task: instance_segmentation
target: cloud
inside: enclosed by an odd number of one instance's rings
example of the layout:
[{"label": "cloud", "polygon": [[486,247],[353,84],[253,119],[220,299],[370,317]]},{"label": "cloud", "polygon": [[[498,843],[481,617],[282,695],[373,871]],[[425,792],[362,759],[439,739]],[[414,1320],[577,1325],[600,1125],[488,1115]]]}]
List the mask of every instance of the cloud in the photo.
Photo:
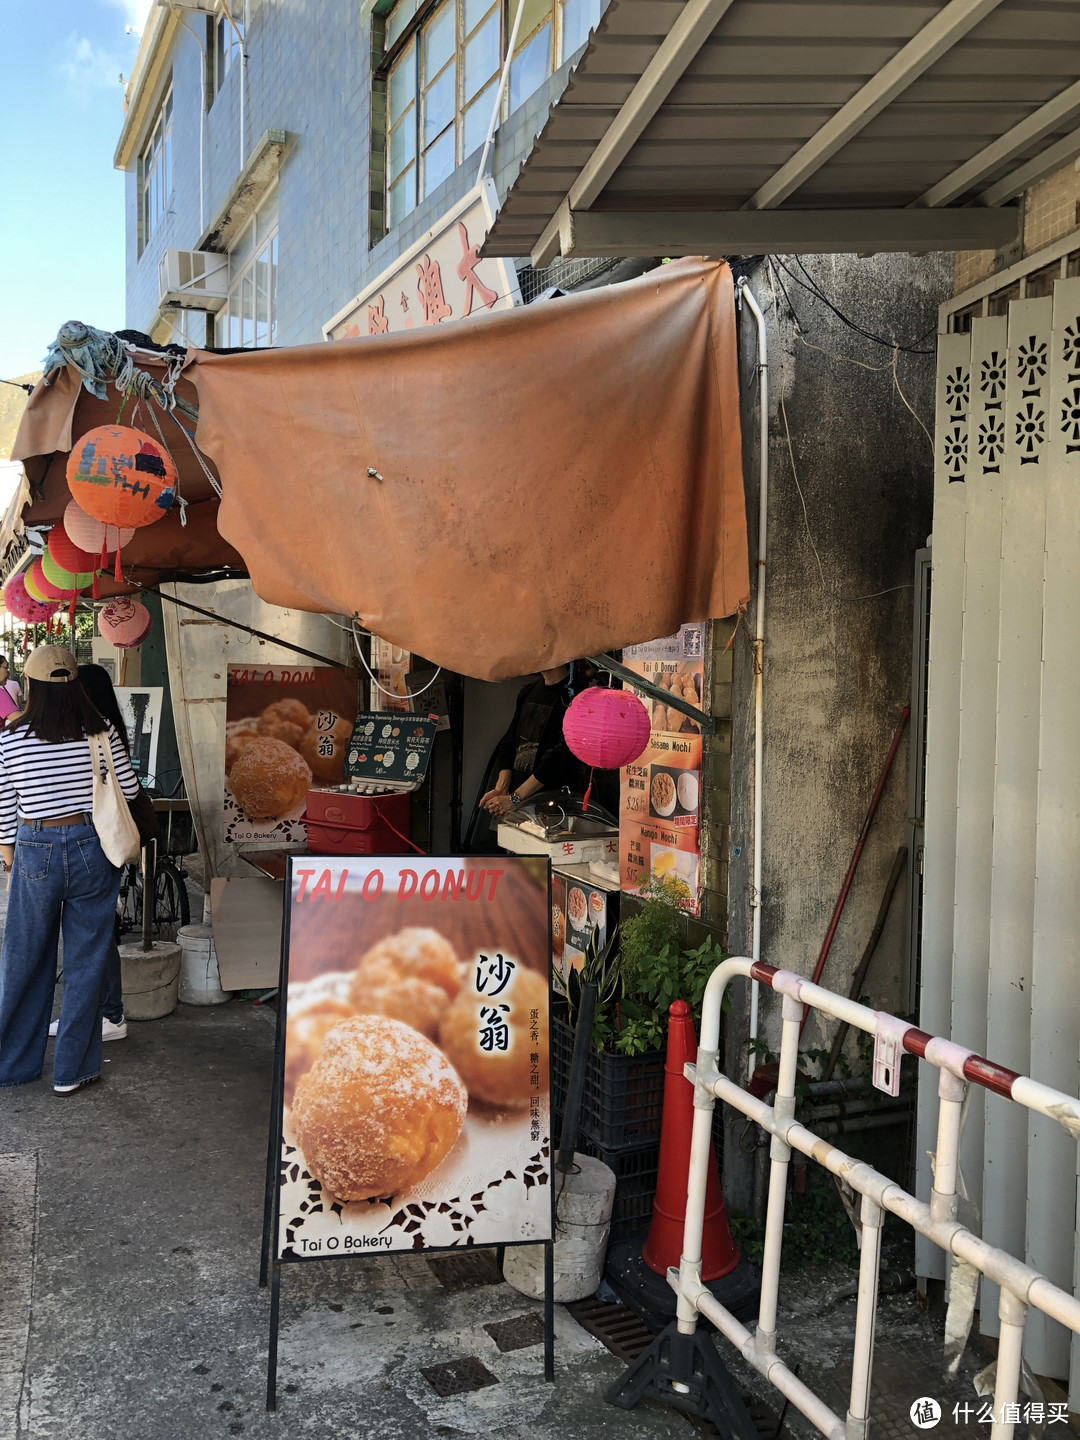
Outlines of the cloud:
[{"label": "cloud", "polygon": [[120,76],[126,64],[118,55],[94,44],[86,37],[73,32],[68,37],[58,69],[61,76],[79,90],[96,89],[118,89],[120,82]]},{"label": "cloud", "polygon": [[150,10],[154,4],[154,0],[106,0],[109,4],[123,13],[125,24],[132,26],[136,32],[141,33],[145,25]]}]

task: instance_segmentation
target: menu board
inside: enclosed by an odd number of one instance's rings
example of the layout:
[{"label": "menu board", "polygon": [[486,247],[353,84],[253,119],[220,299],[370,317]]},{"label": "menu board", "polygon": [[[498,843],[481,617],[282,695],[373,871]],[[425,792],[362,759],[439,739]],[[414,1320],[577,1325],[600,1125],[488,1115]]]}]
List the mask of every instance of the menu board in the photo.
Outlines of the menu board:
[{"label": "menu board", "polygon": [[[675,707],[641,692],[641,697],[651,715],[650,745],[634,764],[622,768],[620,788],[620,875],[622,890],[638,894],[650,878],[662,884],[676,904],[695,915],[700,911],[700,821],[702,738],[699,724]],[[703,622],[684,625],[676,635],[623,650],[623,663],[668,693],[703,709],[705,628]]]},{"label": "menu board", "polygon": [[249,666],[230,663],[227,673],[224,796],[224,839],[233,842],[276,840],[280,843],[303,842],[307,836],[303,821],[308,789],[340,784],[357,706],[357,677],[355,672],[332,666]]},{"label": "menu board", "polygon": [[426,773],[438,724],[436,719],[419,716],[389,716],[384,712],[363,712],[357,718],[345,759],[344,772],[353,777],[418,786]]},{"label": "menu board", "polygon": [[456,858],[304,856],[289,861],[277,1070],[282,1122],[271,1143],[280,1156],[276,1256],[286,1261],[548,1240],[553,1236],[549,1091],[549,862],[541,857]]},{"label": "menu board", "polygon": [[552,962],[565,977],[571,968],[578,968],[583,964],[594,934],[599,931],[596,944],[602,947],[612,927],[609,915],[609,896],[606,890],[591,882],[587,875],[587,867],[582,866],[575,873],[552,870]]}]

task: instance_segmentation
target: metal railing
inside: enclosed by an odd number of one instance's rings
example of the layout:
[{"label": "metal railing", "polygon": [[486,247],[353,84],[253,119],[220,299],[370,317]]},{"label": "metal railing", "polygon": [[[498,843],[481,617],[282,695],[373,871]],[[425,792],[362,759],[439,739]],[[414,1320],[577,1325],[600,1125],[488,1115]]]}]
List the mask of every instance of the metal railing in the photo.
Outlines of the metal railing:
[{"label": "metal railing", "polygon": [[[821,988],[797,974],[744,958],[724,960],[710,978],[705,993],[697,1063],[684,1071],[694,1085],[695,1111],[681,1267],[669,1269],[668,1280],[678,1295],[677,1322],[680,1334],[694,1336],[700,1312],[737,1348],[743,1357],[831,1440],[867,1440],[882,1226],[886,1212],[896,1215],[955,1259],[971,1266],[1000,1287],[1000,1331],[990,1440],[1012,1440],[1019,1387],[1024,1326],[1028,1309],[1034,1307],[1075,1332],[1080,1332],[1080,1302],[1023,1262],[982,1240],[957,1221],[958,1154],[962,1104],[970,1082],[1057,1121],[1075,1138],[1080,1138],[1080,1101],[990,1061],[953,1042]],[[787,1367],[777,1354],[777,1299],[788,1168],[793,1149],[807,1155],[860,1194],[860,1269],[848,1416],[840,1418]],[[939,1068],[939,1105],[933,1191],[928,1206],[868,1165],[849,1156],[795,1120],[795,1086],[800,1026],[807,1005],[874,1036],[874,1084],[890,1094],[898,1093],[901,1057],[905,1052]],[[713,1107],[717,1098],[736,1108],[771,1133],[771,1161],[758,1324],[752,1332],[712,1295],[701,1281],[701,1248]],[[721,1004],[728,982],[738,975],[766,984],[783,996],[779,1076],[773,1106],[757,1099],[718,1071]]]}]

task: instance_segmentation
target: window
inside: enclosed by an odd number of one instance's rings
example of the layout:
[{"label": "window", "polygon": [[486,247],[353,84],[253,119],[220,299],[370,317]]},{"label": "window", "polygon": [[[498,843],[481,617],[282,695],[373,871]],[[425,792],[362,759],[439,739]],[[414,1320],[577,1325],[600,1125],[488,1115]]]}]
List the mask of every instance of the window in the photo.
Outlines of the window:
[{"label": "window", "polygon": [[230,252],[230,285],[226,306],[218,313],[216,327],[216,345],[227,348],[251,348],[271,346],[277,343],[277,287],[278,231],[277,192],[276,186],[266,197]]},{"label": "window", "polygon": [[208,104],[212,104],[232,69],[242,61],[244,33],[242,22],[224,15],[208,18],[208,36],[207,59],[209,97]]},{"label": "window", "polygon": [[[400,0],[386,18],[384,50],[390,63],[386,74],[387,229],[392,229],[424,198],[433,192],[465,159],[483,145],[490,124],[508,32],[517,11],[517,0],[510,0],[505,10],[502,0],[444,0],[433,8],[424,8],[420,0]],[[602,0],[524,0],[503,112],[510,114],[544,83],[554,69],[582,45],[599,18]]]},{"label": "window", "polygon": [[172,97],[170,88],[160,108],[149,137],[138,162],[139,200],[139,251],[140,255],[167,211],[172,193],[172,129]]}]

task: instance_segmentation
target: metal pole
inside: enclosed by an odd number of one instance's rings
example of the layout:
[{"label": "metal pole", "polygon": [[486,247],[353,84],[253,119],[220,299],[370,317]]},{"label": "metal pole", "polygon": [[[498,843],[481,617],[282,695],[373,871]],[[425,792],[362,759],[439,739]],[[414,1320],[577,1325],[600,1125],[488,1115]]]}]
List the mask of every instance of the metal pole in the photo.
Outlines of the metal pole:
[{"label": "metal pole", "polygon": [[[787,1143],[774,1134],[770,1148],[771,1163],[765,1233],[759,1315],[754,1347],[763,1355],[775,1355],[778,1285],[786,1200],[787,1174],[791,1151]],[[784,994],[782,1014],[783,1020],[778,1081],[773,1110],[777,1120],[782,1122],[794,1118],[796,1077],[800,1028],[804,1010],[803,1003]]]},{"label": "metal pole", "polygon": [[141,858],[143,891],[142,904],[142,950],[147,951],[153,950],[154,894],[154,888],[156,869],[156,840],[150,840],[142,847]]},{"label": "metal pole", "polygon": [[861,1203],[861,1245],[857,1308],[849,1408],[847,1420],[847,1440],[865,1440],[869,1432],[870,1397],[882,1231],[884,1212],[870,1197],[864,1194]]},{"label": "metal pole", "polygon": [[560,1172],[566,1173],[573,1168],[580,1116],[597,995],[597,985],[591,981],[583,984],[575,1029],[575,1036],[557,1167]]},{"label": "metal pole", "polygon": [[1000,1328],[993,1407],[993,1421],[990,1440],[1012,1440],[1015,1422],[1004,1420],[1005,1406],[1016,1404],[1021,1373],[1023,1336],[1028,1306],[1005,1287],[1001,1289],[999,1301]]}]

